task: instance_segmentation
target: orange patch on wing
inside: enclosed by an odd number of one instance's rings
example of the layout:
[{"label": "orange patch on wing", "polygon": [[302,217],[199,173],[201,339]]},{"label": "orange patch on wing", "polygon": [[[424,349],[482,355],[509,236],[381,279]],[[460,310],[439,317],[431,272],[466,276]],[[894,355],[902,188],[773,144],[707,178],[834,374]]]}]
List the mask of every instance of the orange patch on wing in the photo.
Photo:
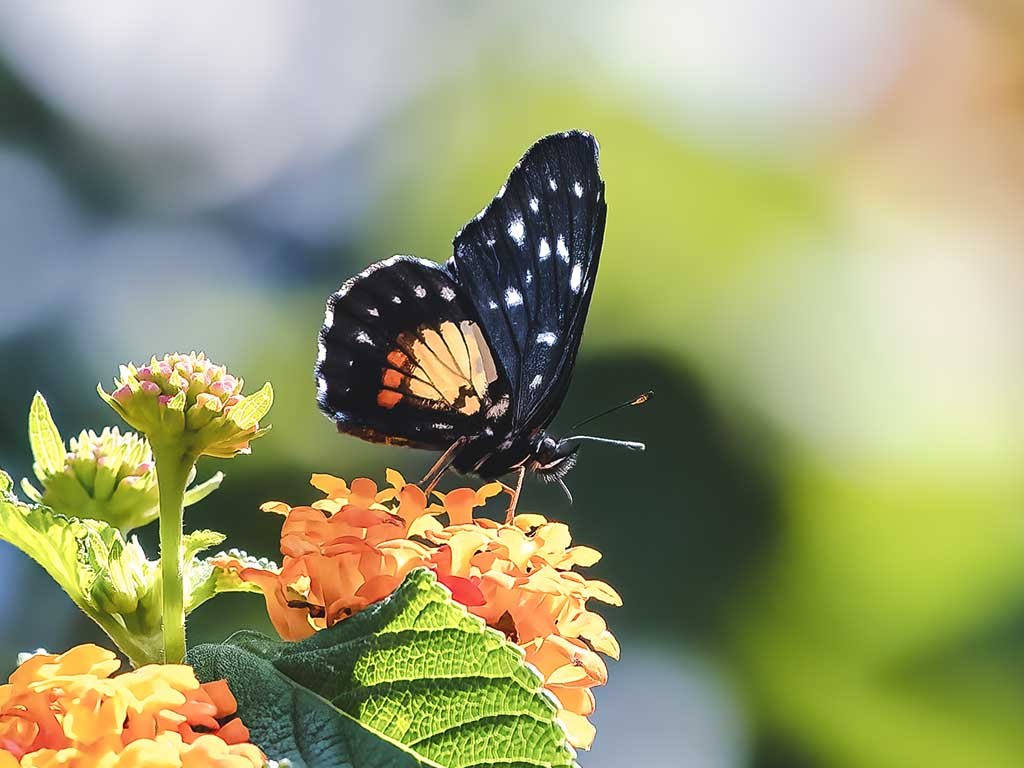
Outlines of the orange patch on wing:
[{"label": "orange patch on wing", "polygon": [[388,362],[397,369],[404,370],[405,367],[409,360],[408,356],[401,349],[395,349],[388,353],[387,358]]},{"label": "orange patch on wing", "polygon": [[384,371],[383,380],[383,386],[393,389],[398,389],[405,377],[403,374],[396,370],[388,368]]},{"label": "orange patch on wing", "polygon": [[382,407],[390,409],[397,405],[402,400],[403,396],[401,393],[388,390],[379,390],[377,398],[377,404]]}]

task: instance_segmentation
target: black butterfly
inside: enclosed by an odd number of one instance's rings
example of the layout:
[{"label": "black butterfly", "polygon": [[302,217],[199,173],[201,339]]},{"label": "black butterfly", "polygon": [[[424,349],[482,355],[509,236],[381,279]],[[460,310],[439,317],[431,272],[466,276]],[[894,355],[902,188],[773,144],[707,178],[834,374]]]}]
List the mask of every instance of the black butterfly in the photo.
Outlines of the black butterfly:
[{"label": "black butterfly", "polygon": [[[443,264],[408,256],[395,256],[374,264],[345,283],[328,299],[315,368],[319,407],[345,432],[367,440],[445,452],[423,480],[429,490],[449,467],[490,479],[517,472],[510,514],[514,510],[527,468],[559,484],[575,462],[580,439],[602,439],[578,436],[557,440],[545,432],[566,395],[595,284],[606,219],[604,184],[598,172],[598,144],[590,134],[575,131],[543,137],[524,155],[491,203],[454,237],[454,256]],[[607,440],[642,450],[642,444]]]}]

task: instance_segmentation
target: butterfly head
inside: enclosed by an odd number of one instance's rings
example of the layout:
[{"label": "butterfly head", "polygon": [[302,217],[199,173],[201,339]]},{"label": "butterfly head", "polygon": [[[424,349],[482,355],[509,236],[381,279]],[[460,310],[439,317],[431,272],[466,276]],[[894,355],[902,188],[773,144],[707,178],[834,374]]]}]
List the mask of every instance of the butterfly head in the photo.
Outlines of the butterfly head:
[{"label": "butterfly head", "polygon": [[546,482],[553,482],[563,479],[576,464],[579,447],[578,443],[573,444],[566,440],[557,440],[545,433],[541,433],[534,445],[529,467]]},{"label": "butterfly head", "polygon": [[582,441],[590,441],[621,446],[633,450],[642,451],[646,448],[643,443],[585,435],[575,435],[561,439],[556,439],[542,432],[534,444],[532,454],[527,466],[545,482],[557,483],[572,503],[572,496],[563,479],[576,464],[578,452]]}]

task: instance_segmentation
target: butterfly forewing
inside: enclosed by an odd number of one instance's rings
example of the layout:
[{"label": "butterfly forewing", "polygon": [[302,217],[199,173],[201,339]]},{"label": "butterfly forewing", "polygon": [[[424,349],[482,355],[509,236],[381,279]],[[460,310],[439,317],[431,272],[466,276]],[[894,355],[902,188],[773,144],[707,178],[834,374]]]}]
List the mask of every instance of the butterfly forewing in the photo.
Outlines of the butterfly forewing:
[{"label": "butterfly forewing", "polygon": [[493,356],[488,340],[471,306],[467,306],[459,287],[439,264],[410,257],[395,257],[374,265],[342,286],[328,301],[320,336],[316,372],[319,406],[338,423],[338,429],[372,441],[443,450],[461,436],[480,433],[496,403],[508,398],[507,379]]},{"label": "butterfly forewing", "polygon": [[511,383],[514,429],[543,427],[550,421],[565,395],[594,286],[602,242],[605,217],[604,186],[598,171],[597,143],[589,134],[574,132],[543,138],[526,153],[492,202],[456,236],[449,269],[467,294]]}]

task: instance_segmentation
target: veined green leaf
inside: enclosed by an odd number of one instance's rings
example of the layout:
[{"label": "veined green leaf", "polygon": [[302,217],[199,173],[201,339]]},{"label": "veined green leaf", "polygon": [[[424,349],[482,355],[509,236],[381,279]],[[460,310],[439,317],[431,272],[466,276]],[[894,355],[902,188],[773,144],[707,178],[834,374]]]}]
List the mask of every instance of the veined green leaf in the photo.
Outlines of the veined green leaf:
[{"label": "veined green leaf", "polygon": [[[0,482],[0,539],[15,546],[39,564],[68,594],[79,605],[85,604],[91,574],[87,573],[88,568],[79,562],[79,541],[89,536],[90,527],[81,521],[74,521],[55,514],[46,507],[24,504],[11,493],[8,475],[2,474],[7,482]],[[97,522],[97,526],[107,526]]]},{"label": "veined green leaf", "polygon": [[31,404],[29,415],[29,439],[35,461],[41,471],[47,475],[61,472],[64,468],[66,451],[58,429],[52,417],[45,399],[40,393],[36,392]]},{"label": "veined green leaf", "polygon": [[437,764],[423,759],[400,745],[369,729],[319,696],[283,675],[267,660],[233,644],[199,646],[188,653],[188,659],[201,680],[226,679],[237,702],[239,715],[250,731],[250,739],[272,759],[288,758],[294,768],[437,768]]},{"label": "veined green leaf", "polygon": [[[270,662],[274,668],[296,684],[315,693],[370,728],[404,744],[416,754],[450,768],[532,766],[571,768],[576,758],[556,717],[556,706],[542,689],[540,678],[524,663],[521,651],[458,605],[427,569],[414,570],[390,598],[303,641],[285,644],[251,632],[238,633],[221,646],[199,646],[189,655],[196,663],[232,647]],[[253,730],[254,741],[260,745],[261,732]],[[204,666],[215,677],[221,670]]]}]

